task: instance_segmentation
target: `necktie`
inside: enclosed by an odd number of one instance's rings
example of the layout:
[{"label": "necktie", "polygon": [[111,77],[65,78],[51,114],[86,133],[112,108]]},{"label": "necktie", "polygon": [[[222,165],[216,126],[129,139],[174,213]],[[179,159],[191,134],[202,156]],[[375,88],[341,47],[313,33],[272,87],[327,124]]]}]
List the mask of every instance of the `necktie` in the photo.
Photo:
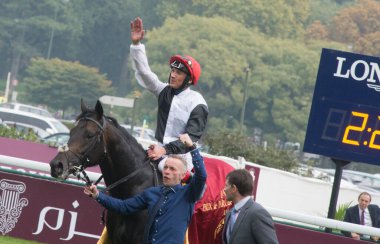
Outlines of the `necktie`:
[{"label": "necktie", "polygon": [[364,218],[364,212],[366,211],[362,210],[360,218],[360,223],[361,225],[365,225]]},{"label": "necktie", "polygon": [[234,208],[233,208],[229,222],[227,232],[227,240],[229,240],[231,236],[233,228],[234,225],[238,215],[239,210],[237,210]]}]

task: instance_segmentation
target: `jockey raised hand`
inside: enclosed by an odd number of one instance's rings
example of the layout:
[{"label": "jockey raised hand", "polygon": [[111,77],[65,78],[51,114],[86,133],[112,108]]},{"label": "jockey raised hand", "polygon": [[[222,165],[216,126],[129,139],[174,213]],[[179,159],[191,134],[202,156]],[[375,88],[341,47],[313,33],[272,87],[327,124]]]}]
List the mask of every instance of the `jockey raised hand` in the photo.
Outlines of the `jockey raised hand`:
[{"label": "jockey raised hand", "polygon": [[168,82],[166,83],[160,81],[156,74],[152,72],[149,66],[144,44],[141,43],[145,33],[142,20],[138,17],[131,22],[131,39],[130,54],[136,79],[141,86],[147,89],[158,98],[158,105],[157,124],[155,136],[159,144],[150,146],[148,150],[148,156],[153,160],[160,160],[159,169],[162,171],[165,159],[161,160],[165,155],[174,154],[185,154],[188,162],[188,170],[192,169],[191,159],[188,148],[178,139],[180,134],[188,134],[193,142],[199,141],[205,131],[208,114],[208,107],[206,102],[201,94],[189,88],[193,85],[197,85],[201,72],[200,64],[192,57],[188,55],[174,55],[169,60],[170,72]]},{"label": "jockey raised hand", "polygon": [[145,30],[144,32],[142,20],[138,17],[133,21],[131,21],[131,39],[133,44],[136,45],[144,38]]}]

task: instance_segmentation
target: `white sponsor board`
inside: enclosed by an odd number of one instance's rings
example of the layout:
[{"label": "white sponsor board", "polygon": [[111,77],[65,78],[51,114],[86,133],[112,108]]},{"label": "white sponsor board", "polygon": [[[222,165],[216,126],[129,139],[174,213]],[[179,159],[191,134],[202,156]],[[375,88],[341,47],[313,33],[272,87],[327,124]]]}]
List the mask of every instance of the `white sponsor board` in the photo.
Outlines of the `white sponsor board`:
[{"label": "white sponsor board", "polygon": [[102,103],[115,106],[119,106],[133,108],[134,104],[134,99],[111,96],[105,95],[99,98],[99,99]]}]

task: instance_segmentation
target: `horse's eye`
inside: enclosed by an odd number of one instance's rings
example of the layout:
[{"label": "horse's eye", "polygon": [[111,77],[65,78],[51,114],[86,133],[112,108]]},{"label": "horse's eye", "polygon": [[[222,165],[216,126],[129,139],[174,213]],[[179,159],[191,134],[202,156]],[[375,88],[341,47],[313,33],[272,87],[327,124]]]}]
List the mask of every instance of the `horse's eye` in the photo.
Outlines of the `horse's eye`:
[{"label": "horse's eye", "polygon": [[86,136],[87,139],[90,139],[94,137],[95,135],[91,133],[87,133]]}]

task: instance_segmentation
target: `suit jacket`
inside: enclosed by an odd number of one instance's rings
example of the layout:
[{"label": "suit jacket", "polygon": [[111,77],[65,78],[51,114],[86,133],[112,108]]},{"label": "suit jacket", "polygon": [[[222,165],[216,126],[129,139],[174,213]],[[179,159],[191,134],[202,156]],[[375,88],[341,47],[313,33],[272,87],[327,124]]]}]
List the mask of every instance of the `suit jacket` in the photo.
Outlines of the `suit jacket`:
[{"label": "suit jacket", "polygon": [[[356,224],[360,224],[359,208],[358,204],[354,206],[349,208],[347,208],[343,221]],[[368,208],[371,219],[373,227],[375,227],[380,228],[380,209],[378,205],[371,204],[367,206],[369,207]],[[346,236],[351,237],[351,232],[343,231],[341,232]]]},{"label": "suit jacket", "polygon": [[247,203],[242,207],[237,218],[232,230],[230,240],[226,240],[226,231],[230,216],[231,216],[231,209],[227,214],[222,236],[224,244],[278,244],[278,241],[273,222],[271,215],[259,204],[255,202],[250,198]]}]

